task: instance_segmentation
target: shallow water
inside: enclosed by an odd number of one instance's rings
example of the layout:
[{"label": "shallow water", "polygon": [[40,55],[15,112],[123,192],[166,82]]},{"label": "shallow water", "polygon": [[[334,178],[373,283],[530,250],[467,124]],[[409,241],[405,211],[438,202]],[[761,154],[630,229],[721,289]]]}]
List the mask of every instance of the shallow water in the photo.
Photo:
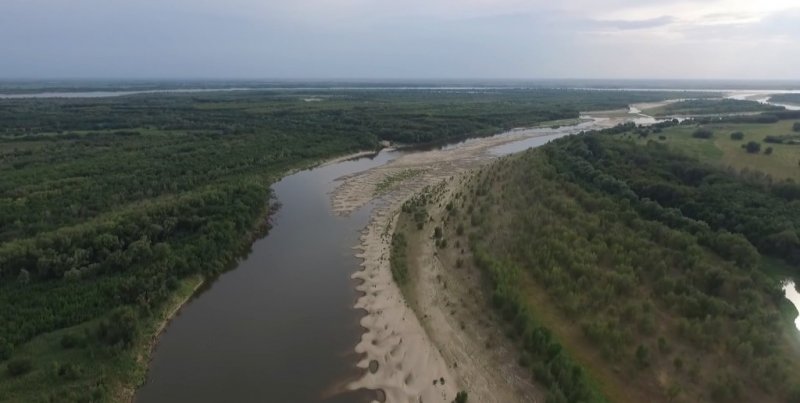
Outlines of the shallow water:
[{"label": "shallow water", "polygon": [[781,94],[798,94],[800,91],[794,90],[778,90],[774,91],[761,90],[757,91],[738,91],[727,94],[727,98],[739,100],[754,100],[760,103],[783,107],[788,110],[800,110],[800,105],[795,105],[771,102],[772,95]]},{"label": "shallow water", "polygon": [[[666,119],[657,119],[653,117],[642,113],[635,108],[631,107],[631,111],[624,120],[614,121],[613,125],[608,123],[612,121],[607,118],[595,118],[588,115],[582,115],[581,117],[584,121],[576,125],[566,126],[555,128],[541,128],[516,130],[509,133],[518,133],[523,132],[530,135],[535,135],[535,137],[528,138],[521,140],[507,143],[490,149],[489,152],[494,155],[501,156],[512,154],[526,150],[530,148],[542,146],[553,140],[570,135],[586,131],[596,130],[610,127],[618,123],[631,122],[641,126],[648,126]],[[468,140],[462,143],[467,143],[471,140]]]},{"label": "shallow water", "polygon": [[504,156],[520,152],[532,148],[544,145],[553,140],[569,135],[571,133],[552,133],[554,134],[549,134],[518,141],[509,143],[489,149],[491,153],[498,156]]}]

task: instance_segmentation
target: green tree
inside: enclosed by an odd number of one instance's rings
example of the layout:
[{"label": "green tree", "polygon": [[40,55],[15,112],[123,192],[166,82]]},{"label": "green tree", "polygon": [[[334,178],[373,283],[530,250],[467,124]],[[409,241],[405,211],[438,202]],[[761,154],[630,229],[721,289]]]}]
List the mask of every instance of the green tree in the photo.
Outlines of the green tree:
[{"label": "green tree", "polygon": [[4,337],[0,336],[0,362],[4,361],[10,358],[13,352],[13,347],[10,342],[7,341]]},{"label": "green tree", "polygon": [[98,330],[98,337],[109,345],[121,345],[127,348],[132,343],[137,331],[138,321],[138,317],[134,309],[128,306],[124,306],[114,310],[109,316],[100,323]]},{"label": "green tree", "polygon": [[800,403],[800,383],[799,383],[792,386],[789,392],[788,401],[790,403]]},{"label": "green tree", "polygon": [[641,344],[637,348],[635,353],[635,357],[637,365],[641,368],[645,368],[649,366],[650,362],[649,352],[648,348]]},{"label": "green tree", "polygon": [[692,137],[696,138],[705,139],[709,139],[713,137],[713,131],[709,129],[703,128],[699,128],[693,132]]},{"label": "green tree", "polygon": [[761,148],[761,147],[760,143],[753,141],[749,141],[749,142],[741,146],[749,153],[756,153],[760,152]]},{"label": "green tree", "polygon": [[660,352],[663,353],[667,353],[671,350],[665,338],[663,337],[659,337],[658,340],[658,347]]},{"label": "green tree", "polygon": [[23,375],[29,372],[33,369],[33,364],[31,360],[27,358],[17,358],[12,360],[7,363],[7,371],[10,376],[15,377]]},{"label": "green tree", "polygon": [[736,350],[736,354],[742,363],[749,363],[753,356],[753,349],[752,345],[749,341],[745,341],[740,343]]},{"label": "green tree", "polygon": [[83,343],[83,339],[79,336],[75,334],[71,333],[66,333],[68,334],[63,335],[60,341],[61,346],[65,349],[70,349],[78,346]]},{"label": "green tree", "polygon": [[17,281],[21,284],[28,284],[30,281],[30,273],[25,269],[21,269],[17,277]]},{"label": "green tree", "polygon": [[58,376],[64,379],[69,380],[75,380],[80,378],[81,372],[81,368],[77,365],[73,363],[66,363],[58,366],[57,371]]}]

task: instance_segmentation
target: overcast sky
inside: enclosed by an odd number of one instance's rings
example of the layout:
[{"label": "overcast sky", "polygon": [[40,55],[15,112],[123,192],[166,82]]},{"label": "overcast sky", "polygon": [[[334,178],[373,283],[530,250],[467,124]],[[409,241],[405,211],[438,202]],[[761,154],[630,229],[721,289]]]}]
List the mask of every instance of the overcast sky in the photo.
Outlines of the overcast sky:
[{"label": "overcast sky", "polygon": [[800,79],[800,0],[281,0],[0,0],[0,78],[455,78],[685,78]]}]

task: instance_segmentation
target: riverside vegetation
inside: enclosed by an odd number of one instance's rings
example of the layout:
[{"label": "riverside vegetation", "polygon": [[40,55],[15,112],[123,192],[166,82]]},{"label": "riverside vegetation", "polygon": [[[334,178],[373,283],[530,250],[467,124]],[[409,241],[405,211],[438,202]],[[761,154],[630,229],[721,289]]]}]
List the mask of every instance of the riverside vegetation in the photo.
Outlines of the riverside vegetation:
[{"label": "riverside vegetation", "polygon": [[166,317],[205,280],[230,267],[254,237],[269,228],[270,184],[289,170],[304,167],[329,157],[378,147],[379,140],[418,143],[495,133],[509,128],[577,117],[580,110],[621,108],[631,102],[656,101],[681,94],[545,90],[441,91],[417,90],[295,91],[142,95],[113,98],[0,100],[0,265],[0,401],[113,401],[130,399],[134,386],[142,381],[152,339]]},{"label": "riverside vegetation", "polygon": [[[451,266],[454,271],[471,264],[482,272],[493,306],[509,324],[509,336],[518,342],[521,365],[530,368],[531,376],[548,390],[547,402],[735,401],[800,402],[800,342],[792,324],[795,313],[783,297],[777,273],[798,279],[800,259],[799,216],[800,186],[791,181],[767,180],[764,175],[747,175],[708,164],[653,140],[645,143],[625,139],[632,126],[624,127],[563,138],[543,147],[503,159],[475,174],[448,204],[449,213],[437,231],[438,245],[470,245]],[[414,199],[405,205],[404,213],[426,220],[424,199]]]},{"label": "riverside vegetation", "polygon": [[690,115],[694,116],[707,115],[743,114],[776,111],[780,111],[785,108],[753,101],[747,101],[731,99],[690,99],[671,103],[643,111],[651,116],[663,116]]},{"label": "riverside vegetation", "polygon": [[794,93],[789,93],[785,94],[778,94],[770,96],[770,101],[781,103],[786,103],[791,104],[800,105],[800,94]]}]

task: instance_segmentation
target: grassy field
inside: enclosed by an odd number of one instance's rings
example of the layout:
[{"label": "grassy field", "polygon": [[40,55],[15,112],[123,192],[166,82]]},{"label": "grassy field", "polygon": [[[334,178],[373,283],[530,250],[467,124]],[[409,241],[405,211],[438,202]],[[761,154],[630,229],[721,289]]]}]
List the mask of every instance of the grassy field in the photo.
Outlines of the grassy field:
[{"label": "grassy field", "polygon": [[[677,150],[702,160],[727,168],[757,170],[769,175],[774,179],[791,179],[800,183],[800,145],[772,144],[763,141],[766,136],[790,134],[795,120],[786,120],[771,124],[739,124],[725,123],[702,125],[715,133],[711,139],[694,138],[692,134],[699,128],[695,125],[684,125],[668,128],[659,133],[644,138],[632,133],[625,133],[620,136],[643,143],[654,140],[667,144]],[[742,145],[750,141],[760,142],[761,146],[761,153],[751,154],[742,149]],[[742,140],[732,140],[730,134],[734,132],[742,132],[744,136]],[[764,150],[768,147],[773,147],[772,155],[765,155]]]}]

